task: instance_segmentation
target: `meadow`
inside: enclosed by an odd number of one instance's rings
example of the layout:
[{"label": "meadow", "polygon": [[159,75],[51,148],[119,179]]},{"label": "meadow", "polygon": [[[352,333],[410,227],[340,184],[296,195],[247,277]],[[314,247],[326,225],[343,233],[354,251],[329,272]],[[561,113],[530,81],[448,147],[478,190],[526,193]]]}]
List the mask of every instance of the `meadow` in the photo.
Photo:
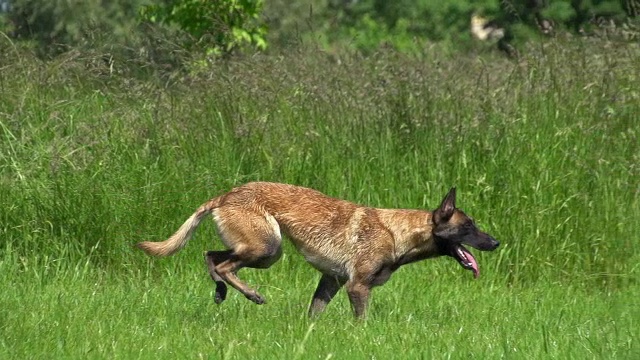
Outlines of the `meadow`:
[{"label": "meadow", "polygon": [[[345,52],[336,56],[310,47],[282,54],[258,55],[215,64],[205,71],[160,73],[155,76],[135,76],[136,63],[104,63],[100,57],[75,51],[47,63],[10,44],[2,43],[0,74],[0,358],[283,359],[531,358],[628,359],[640,357],[640,288],[639,284],[640,206],[640,48],[632,45],[572,40],[531,46],[517,62],[495,54],[445,55],[429,49],[411,58],[386,49],[366,57]],[[373,290],[369,317],[363,322],[354,320],[345,293],[341,291],[320,318],[308,319],[305,313],[319,276],[287,243],[284,257],[269,270],[242,270],[239,275],[266,296],[268,304],[257,306],[232,289],[226,302],[217,306],[201,252],[222,247],[212,222],[205,221],[184,251],[170,258],[152,259],[131,246],[141,240],[165,240],[203,201],[253,179],[310,186],[333,196],[375,207],[435,208],[451,186],[458,188],[458,204],[503,245],[493,253],[474,252],[481,267],[479,280],[446,257],[405,266],[384,286]]]}]

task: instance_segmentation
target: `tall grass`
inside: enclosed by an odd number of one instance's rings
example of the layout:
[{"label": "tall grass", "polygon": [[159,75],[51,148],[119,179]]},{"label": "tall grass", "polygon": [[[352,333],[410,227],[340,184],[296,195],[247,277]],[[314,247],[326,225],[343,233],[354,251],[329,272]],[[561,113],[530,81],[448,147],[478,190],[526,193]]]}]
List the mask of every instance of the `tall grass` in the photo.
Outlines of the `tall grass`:
[{"label": "tall grass", "polygon": [[[640,165],[639,131],[640,96],[637,85],[640,75],[637,47],[591,46],[574,41],[535,48],[518,64],[498,58],[446,57],[426,52],[420,59],[383,51],[366,58],[344,53],[338,58],[307,49],[280,56],[265,55],[217,64],[204,73],[168,75],[163,82],[131,77],[125,63],[109,68],[78,53],[46,64],[4,43],[0,58],[0,285],[0,354],[15,357],[112,357],[198,357],[229,358],[298,356],[375,358],[452,356],[629,357],[638,354],[637,321]],[[351,321],[347,300],[340,296],[317,324],[306,320],[303,313],[318,277],[288,245],[284,259],[268,271],[242,271],[241,276],[262,289],[271,304],[258,308],[233,293],[225,305],[214,307],[201,256],[202,250],[220,247],[212,224],[202,225],[191,245],[174,258],[152,261],[130,247],[136,241],[166,239],[204,200],[250,180],[280,181],[313,187],[330,195],[377,207],[434,208],[450,186],[458,186],[458,204],[504,244],[496,253],[478,254],[482,277],[473,284],[459,266],[444,259],[409,266],[373,294],[372,317],[363,325]]]}]

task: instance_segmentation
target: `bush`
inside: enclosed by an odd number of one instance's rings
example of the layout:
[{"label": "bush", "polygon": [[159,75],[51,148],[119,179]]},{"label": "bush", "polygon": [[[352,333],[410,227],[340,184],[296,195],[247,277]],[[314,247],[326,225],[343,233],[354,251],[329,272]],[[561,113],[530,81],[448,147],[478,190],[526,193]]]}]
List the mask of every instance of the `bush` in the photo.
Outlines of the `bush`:
[{"label": "bush", "polygon": [[204,49],[207,55],[217,55],[226,54],[245,45],[249,45],[261,50],[265,49],[267,45],[265,38],[266,28],[258,21],[263,5],[263,0],[238,0],[220,1],[198,0],[168,0],[161,4],[154,4],[143,7],[141,13],[142,19],[155,23],[175,25],[190,34],[194,41],[188,45]]},{"label": "bush", "polygon": [[[70,1],[62,0],[14,0],[11,5],[3,30],[16,39],[32,41],[41,55],[56,55],[72,47],[84,46],[99,47],[105,44],[130,46],[134,44],[141,48],[140,40],[146,37],[162,34],[190,50],[203,50],[210,54],[228,53],[244,45],[250,45],[263,50],[266,46],[265,36],[266,28],[257,21],[262,9],[263,1],[240,0],[218,1],[196,0],[117,0],[108,2],[99,0]],[[139,26],[146,23],[156,28],[165,28],[158,31],[148,31],[148,26]],[[164,31],[172,28],[178,31]]]},{"label": "bush", "polygon": [[8,14],[9,27],[4,30],[12,34],[14,38],[34,41],[39,53],[49,55],[59,53],[71,46],[76,46],[90,43],[110,41],[120,43],[126,42],[131,35],[138,22],[137,13],[140,6],[149,1],[143,0],[116,0],[112,1],[90,0],[75,1],[59,0],[13,0]]},{"label": "bush", "polygon": [[557,0],[480,0],[476,1],[456,0],[436,2],[428,0],[361,0],[357,1],[329,0],[325,6],[318,7],[309,0],[301,0],[292,8],[286,1],[271,1],[265,10],[271,26],[272,36],[279,43],[283,39],[289,40],[292,32],[304,40],[310,32],[316,39],[318,34],[330,44],[347,43],[366,53],[377,50],[381,44],[390,45],[398,50],[412,52],[424,48],[424,41],[438,42],[447,47],[465,50],[477,46],[470,36],[470,22],[473,15],[480,15],[488,26],[500,27],[505,35],[498,43],[502,49],[509,51],[511,43],[516,46],[540,38],[542,34],[552,35],[554,30],[571,31],[577,33],[587,33],[606,22],[623,23],[640,12],[640,0],[599,0],[579,1]]}]

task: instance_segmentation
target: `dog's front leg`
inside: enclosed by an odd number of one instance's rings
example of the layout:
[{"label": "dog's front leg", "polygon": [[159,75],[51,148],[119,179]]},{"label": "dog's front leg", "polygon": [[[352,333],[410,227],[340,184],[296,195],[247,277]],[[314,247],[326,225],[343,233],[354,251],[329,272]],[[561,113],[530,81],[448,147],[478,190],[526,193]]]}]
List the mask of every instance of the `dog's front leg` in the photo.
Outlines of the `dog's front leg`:
[{"label": "dog's front leg", "polygon": [[321,279],[315,292],[309,309],[309,316],[311,317],[317,315],[322,312],[338,291],[344,284],[344,280],[343,282],[334,276],[323,274]]},{"label": "dog's front leg", "polygon": [[368,304],[368,300],[371,290],[370,286],[365,284],[361,282],[352,280],[346,284],[346,289],[354,314],[356,318],[362,319],[366,316],[366,312]]}]

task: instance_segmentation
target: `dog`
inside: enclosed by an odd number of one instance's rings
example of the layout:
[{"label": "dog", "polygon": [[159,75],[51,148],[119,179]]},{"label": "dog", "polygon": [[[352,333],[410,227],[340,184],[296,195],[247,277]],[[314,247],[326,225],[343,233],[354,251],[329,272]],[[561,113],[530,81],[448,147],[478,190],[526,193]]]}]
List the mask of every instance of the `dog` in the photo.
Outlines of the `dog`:
[{"label": "dog", "polygon": [[308,311],[310,317],[321,313],[341,287],[345,286],[355,318],[365,318],[371,288],[384,284],[400,266],[421,260],[441,256],[453,257],[463,268],[473,271],[474,278],[480,276],[476,259],[462,244],[484,251],[494,251],[500,244],[493,237],[479,230],[472,219],[456,207],[456,189],[452,187],[437,209],[430,211],[402,209],[384,209],[361,206],[351,202],[330,197],[313,189],[280,183],[252,182],[235,188],[202,204],[171,237],[161,242],[141,242],[135,245],[151,256],[170,256],[185,246],[204,217],[212,213],[221,239],[228,251],[207,251],[204,255],[210,276],[216,285],[214,300],[218,304],[226,299],[227,283],[256,304],[266,303],[264,297],[237,277],[237,272],[243,268],[268,268],[282,256],[282,234],[286,235],[309,263],[322,274]]}]

